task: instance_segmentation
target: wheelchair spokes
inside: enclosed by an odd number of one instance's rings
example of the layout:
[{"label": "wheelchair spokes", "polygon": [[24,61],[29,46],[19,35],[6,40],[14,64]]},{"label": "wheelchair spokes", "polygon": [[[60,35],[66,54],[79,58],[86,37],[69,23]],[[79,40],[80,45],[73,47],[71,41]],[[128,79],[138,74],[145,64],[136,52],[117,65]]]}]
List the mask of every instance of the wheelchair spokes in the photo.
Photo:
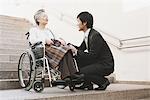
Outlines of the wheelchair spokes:
[{"label": "wheelchair spokes", "polygon": [[34,82],[35,78],[35,71],[36,73],[35,68],[35,62],[34,57],[31,52],[26,52],[22,54],[19,60],[18,69],[18,73],[19,81],[22,87],[26,89],[26,90],[30,90],[32,87],[32,83]]}]

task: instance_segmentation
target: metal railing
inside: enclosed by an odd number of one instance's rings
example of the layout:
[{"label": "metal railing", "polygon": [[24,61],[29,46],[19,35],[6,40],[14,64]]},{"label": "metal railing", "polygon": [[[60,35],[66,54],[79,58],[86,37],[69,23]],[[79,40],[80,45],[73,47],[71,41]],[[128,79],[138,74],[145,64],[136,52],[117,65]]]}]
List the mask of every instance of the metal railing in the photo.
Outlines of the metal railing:
[{"label": "metal railing", "polygon": [[150,42],[149,40],[149,44],[143,44],[128,46],[124,46],[124,42],[135,41],[147,39],[149,38],[150,40],[150,36],[145,36],[130,38],[126,39],[122,39],[122,40],[114,36],[110,35],[110,34],[103,31],[98,28],[97,28],[99,31],[108,36],[112,38],[113,39],[117,40],[119,43],[119,45],[116,45],[108,41],[107,42],[115,47],[119,49],[123,49],[134,48],[142,47],[146,47],[150,46]]},{"label": "metal railing", "polygon": [[[137,41],[141,40],[150,39],[150,36],[140,36],[142,37],[137,37],[131,38],[120,40],[122,43],[125,42],[133,41]],[[130,46],[122,47],[121,49],[133,48],[142,47],[146,47],[150,46],[150,41],[150,40],[148,41],[147,41],[149,44],[145,43],[147,44],[142,44]],[[124,44],[123,43],[123,45],[124,45]]]}]

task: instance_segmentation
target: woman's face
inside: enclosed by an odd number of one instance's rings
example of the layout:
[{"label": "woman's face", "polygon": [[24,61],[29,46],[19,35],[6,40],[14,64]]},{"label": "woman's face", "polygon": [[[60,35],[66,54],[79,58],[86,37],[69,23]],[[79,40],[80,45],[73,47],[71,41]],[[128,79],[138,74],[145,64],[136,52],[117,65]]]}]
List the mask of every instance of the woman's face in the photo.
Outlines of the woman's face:
[{"label": "woman's face", "polygon": [[43,24],[44,25],[48,24],[48,15],[47,17],[46,13],[41,13],[40,17],[38,19],[39,24]]}]

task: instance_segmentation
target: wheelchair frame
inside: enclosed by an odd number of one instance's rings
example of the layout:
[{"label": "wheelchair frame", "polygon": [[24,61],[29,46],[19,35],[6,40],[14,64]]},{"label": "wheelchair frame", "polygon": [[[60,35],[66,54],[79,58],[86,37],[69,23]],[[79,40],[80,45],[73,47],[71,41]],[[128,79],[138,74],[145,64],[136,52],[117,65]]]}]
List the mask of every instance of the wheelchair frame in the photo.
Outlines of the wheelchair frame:
[{"label": "wheelchair frame", "polygon": [[[43,52],[43,57],[36,59],[35,55],[32,50],[32,47],[31,47],[21,54],[18,65],[18,74],[19,82],[22,88],[23,88],[28,91],[32,88],[33,88],[35,92],[40,92],[44,90],[44,82],[46,74],[46,68],[48,73],[48,78],[50,86],[51,88],[52,86],[52,82],[54,82],[59,79],[60,79],[60,77],[61,73],[57,70],[54,69],[50,67],[47,59],[45,55],[45,50],[45,45],[42,44],[43,47],[41,48],[44,48],[43,50],[44,54]],[[66,80],[64,83],[64,81],[60,81],[56,82],[58,86],[60,84],[62,89],[66,87],[67,86],[69,86],[69,89],[72,91],[74,91],[75,86],[75,82],[72,81],[72,79],[68,80],[70,81]],[[42,71],[40,73],[42,74],[40,78],[40,80],[36,77],[40,74],[37,73],[37,69],[39,68],[37,65],[38,61],[42,61],[43,62],[41,68],[42,66]],[[26,61],[25,56],[27,56],[27,57],[29,61],[29,65],[28,67],[24,66],[23,67],[23,63],[24,59]],[[28,77],[24,76],[25,73]],[[28,68],[28,70],[23,70],[27,68]],[[42,43],[38,43],[36,44],[40,44]],[[27,63],[25,61],[25,63],[26,65]],[[75,61],[75,65],[76,67],[76,63]]]},{"label": "wheelchair frame", "polygon": [[[57,70],[54,69],[50,67],[47,59],[45,55],[45,45],[41,43],[43,42],[38,42],[33,45],[32,46],[30,42],[27,43],[29,43],[29,47],[26,51],[21,54],[18,65],[18,74],[19,82],[22,88],[23,88],[28,91],[32,88],[36,91],[34,92],[39,92],[43,91],[44,87],[44,82],[46,74],[46,68],[48,73],[48,78],[50,86],[51,88],[52,86],[52,82],[58,80],[60,77],[61,73]],[[62,81],[58,82],[59,85],[63,85],[62,89],[66,87],[67,86],[69,86],[70,90],[73,91],[74,91],[76,81],[73,81],[71,78],[69,82],[68,83],[68,79],[64,84],[64,80],[62,83]],[[40,58],[36,59],[35,55],[32,50],[32,48],[37,48],[35,47],[39,45],[42,45],[43,51],[43,56]],[[26,55],[27,55],[27,57],[29,61],[29,71],[28,69],[26,73],[29,77],[24,79],[23,78],[25,72],[23,70],[24,66],[25,68],[27,67],[22,65],[22,64],[24,60]],[[41,67],[43,67],[43,70],[41,72],[42,76],[41,74],[41,79],[36,80],[37,74],[37,70],[38,68],[37,63],[38,61],[42,61],[43,63]],[[78,69],[75,59],[73,59],[77,70],[78,70]],[[29,32],[24,35],[27,35],[27,39],[29,42],[28,38],[30,34]]]},{"label": "wheelchair frame", "polygon": [[[55,81],[57,77],[58,77],[60,73],[59,74],[57,70],[57,72],[53,69],[51,68],[50,70],[50,65],[49,67],[48,61],[45,55],[45,45],[41,43],[43,42],[38,42],[33,45],[32,45],[28,39],[30,35],[30,34],[28,31],[25,35],[27,36],[27,39],[29,44],[29,48],[22,53],[19,59],[18,68],[18,74],[19,82],[22,88],[23,88],[28,91],[33,87],[35,88],[33,89],[37,92],[39,92],[43,91],[44,87],[44,80],[45,74],[46,76],[45,70],[47,67],[48,76],[50,87],[52,87],[52,80]],[[32,47],[34,47],[35,49],[36,45],[38,45],[42,44],[43,50],[43,57],[39,59],[36,59],[35,60],[35,56],[33,52],[32,51]],[[35,81],[36,75],[37,73],[36,72],[37,68],[36,63],[39,60],[39,61],[42,60],[43,64],[42,76],[41,79],[42,77],[41,81]],[[30,70],[28,70],[27,75],[29,75],[29,76],[27,79],[26,76],[24,80],[23,78],[23,74],[26,72],[23,73],[23,68],[24,66],[22,65],[23,61],[23,59],[24,61],[26,54],[29,61],[29,65],[30,69],[29,67]]]},{"label": "wheelchair frame", "polygon": [[[42,58],[36,59],[35,60],[35,56],[33,52],[32,51],[32,47],[31,47],[28,49],[23,53],[22,54],[20,57],[18,65],[18,74],[19,80],[21,87],[26,88],[24,89],[28,91],[33,87],[35,88],[33,89],[37,92],[41,92],[44,88],[44,79],[46,78],[44,78],[46,74],[46,70],[47,68],[49,83],[51,88],[52,86],[52,80],[55,81],[57,76],[59,75],[59,74],[54,72],[54,69],[51,68],[50,70],[50,66],[49,66],[47,58],[45,57],[45,45],[42,44],[43,47],[41,48],[44,48],[43,51],[44,53]],[[42,61],[43,62],[42,66],[39,67],[42,67],[41,78],[41,80],[36,80],[37,70],[38,68],[37,63],[38,61]],[[25,56],[27,56],[29,61],[29,64],[28,62],[30,69],[29,67],[27,71],[26,68],[24,71],[24,67],[25,67],[27,66],[23,66],[23,61],[25,60]],[[28,78],[26,78],[26,75],[24,80],[24,74],[27,74],[28,76]],[[27,64],[26,61],[25,63]],[[56,76],[53,75],[58,75]],[[25,72],[26,71],[28,72]],[[27,81],[29,82],[26,82]]]}]

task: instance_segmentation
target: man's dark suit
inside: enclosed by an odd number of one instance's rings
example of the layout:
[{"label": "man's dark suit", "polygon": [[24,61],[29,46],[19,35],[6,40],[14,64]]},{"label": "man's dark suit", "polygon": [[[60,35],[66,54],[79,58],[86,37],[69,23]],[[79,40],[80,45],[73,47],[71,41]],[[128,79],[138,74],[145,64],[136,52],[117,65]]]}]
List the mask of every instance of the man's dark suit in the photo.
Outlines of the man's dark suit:
[{"label": "man's dark suit", "polygon": [[101,34],[94,29],[91,29],[88,36],[88,52],[84,52],[86,49],[86,45],[84,40],[81,45],[81,46],[76,49],[78,49],[77,54],[75,58],[76,58],[77,64],[81,73],[85,74],[85,81],[89,81],[94,83],[98,85],[104,84],[105,80],[104,76],[106,76],[110,74],[114,71],[114,60],[111,52],[109,47],[108,46],[106,42],[101,35]]}]

